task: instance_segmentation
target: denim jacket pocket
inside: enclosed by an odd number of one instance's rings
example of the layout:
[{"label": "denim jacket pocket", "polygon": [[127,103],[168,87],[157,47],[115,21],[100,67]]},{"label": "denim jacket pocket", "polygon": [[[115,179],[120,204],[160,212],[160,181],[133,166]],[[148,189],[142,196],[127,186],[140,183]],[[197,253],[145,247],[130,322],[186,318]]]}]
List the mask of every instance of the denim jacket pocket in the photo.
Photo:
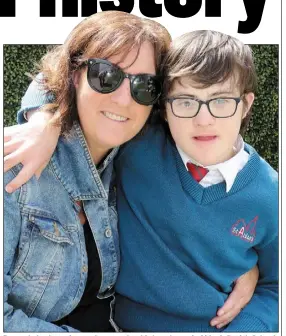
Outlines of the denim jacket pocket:
[{"label": "denim jacket pocket", "polygon": [[71,245],[75,245],[74,244],[71,240],[68,234],[61,224],[56,220],[49,218],[40,217],[32,215],[29,215],[29,221],[37,226],[42,236],[56,243],[66,243]]},{"label": "denim jacket pocket", "polygon": [[23,216],[26,223],[24,227],[23,238],[19,246],[19,251],[13,274],[12,273],[13,280],[26,280],[30,281],[59,280],[60,274],[64,260],[64,250],[70,246],[74,245],[68,234],[60,223],[60,222],[52,218],[40,217],[33,214]]}]

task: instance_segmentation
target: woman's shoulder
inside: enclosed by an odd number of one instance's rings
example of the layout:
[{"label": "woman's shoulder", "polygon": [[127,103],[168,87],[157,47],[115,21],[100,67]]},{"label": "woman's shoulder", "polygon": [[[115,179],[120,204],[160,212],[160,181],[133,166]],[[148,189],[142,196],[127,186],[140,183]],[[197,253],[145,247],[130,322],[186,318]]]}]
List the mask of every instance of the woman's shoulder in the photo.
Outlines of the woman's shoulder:
[{"label": "woman's shoulder", "polygon": [[[37,205],[38,208],[45,209],[49,203],[53,203],[55,194],[59,194],[60,190],[63,189],[54,172],[53,171],[50,161],[38,177],[34,175],[25,183],[22,186],[12,193],[4,192],[4,205],[9,204],[10,207],[17,208],[21,211],[26,208],[29,208],[30,206]],[[4,187],[16,177],[20,173],[23,168],[23,164],[18,164],[12,168],[8,171],[4,173]]]},{"label": "woman's shoulder", "polygon": [[[6,172],[4,173],[3,180],[3,186],[5,190],[5,186],[9,183],[18,175],[21,170],[23,166],[20,164],[18,164]],[[13,203],[11,202],[17,203],[22,190],[25,189],[25,183],[24,185],[17,189],[12,193],[4,192],[4,207],[6,202]]]}]

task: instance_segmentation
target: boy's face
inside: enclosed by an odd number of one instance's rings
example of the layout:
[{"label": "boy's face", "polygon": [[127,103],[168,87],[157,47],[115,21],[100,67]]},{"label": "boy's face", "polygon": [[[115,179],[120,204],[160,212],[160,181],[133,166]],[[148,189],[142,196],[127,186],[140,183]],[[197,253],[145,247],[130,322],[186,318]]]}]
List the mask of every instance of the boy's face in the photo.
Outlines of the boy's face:
[{"label": "boy's face", "polygon": [[[231,158],[235,154],[233,147],[238,136],[242,120],[247,114],[254,100],[254,93],[249,93],[244,95],[246,102],[245,104],[242,100],[238,103],[236,112],[233,116],[226,118],[216,118],[211,115],[206,105],[202,104],[199,112],[194,118],[180,118],[175,116],[172,111],[170,103],[167,103],[166,110],[166,116],[172,136],[178,147],[184,151],[189,156],[204,166],[212,165],[223,162]],[[182,79],[179,84],[177,80],[173,85],[168,97],[190,96],[192,98],[199,99],[205,101],[212,98],[229,97],[237,98],[241,96],[240,90],[233,79],[229,78],[226,82],[213,85],[207,88],[198,88],[198,85],[188,79]],[[217,103],[221,104],[222,100],[218,100]],[[181,104],[177,104],[177,108]]]}]

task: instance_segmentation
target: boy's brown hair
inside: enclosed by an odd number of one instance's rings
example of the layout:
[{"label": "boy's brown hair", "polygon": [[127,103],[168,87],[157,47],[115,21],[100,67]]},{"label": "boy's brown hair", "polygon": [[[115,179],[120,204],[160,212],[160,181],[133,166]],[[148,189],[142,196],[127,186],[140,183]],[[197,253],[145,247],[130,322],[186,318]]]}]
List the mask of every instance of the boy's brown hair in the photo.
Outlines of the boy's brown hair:
[{"label": "boy's brown hair", "polygon": [[[164,100],[172,88],[173,83],[183,78],[190,78],[193,82],[198,83],[198,87],[208,87],[214,84],[220,83],[233,77],[240,89],[241,95],[251,92],[255,92],[256,86],[256,75],[251,48],[235,38],[219,32],[207,30],[200,30],[187,33],[175,39],[172,43],[162,67],[165,76],[164,89],[164,95],[161,101],[161,117],[165,118],[165,102]],[[243,133],[247,126],[251,115],[251,111],[249,111],[247,116],[243,120],[241,126],[240,133]]]}]

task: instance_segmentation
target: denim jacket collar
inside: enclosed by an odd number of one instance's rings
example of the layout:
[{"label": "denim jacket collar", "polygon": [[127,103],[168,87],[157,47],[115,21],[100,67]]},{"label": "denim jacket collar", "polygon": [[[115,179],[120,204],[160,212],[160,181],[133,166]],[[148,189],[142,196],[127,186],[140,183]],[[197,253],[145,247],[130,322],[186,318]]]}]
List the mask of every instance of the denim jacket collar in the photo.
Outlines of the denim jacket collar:
[{"label": "denim jacket collar", "polygon": [[[109,184],[105,186],[93,161],[82,130],[78,122],[75,122],[70,133],[67,137],[60,137],[56,150],[51,159],[50,163],[55,173],[73,200],[91,200],[101,198],[108,199],[108,194]],[[119,149],[119,147],[115,147],[105,159],[103,163],[104,174],[109,172],[112,173],[113,164],[113,160]],[[80,171],[86,171],[84,175],[79,174]],[[85,160],[80,159],[84,156]]]}]

